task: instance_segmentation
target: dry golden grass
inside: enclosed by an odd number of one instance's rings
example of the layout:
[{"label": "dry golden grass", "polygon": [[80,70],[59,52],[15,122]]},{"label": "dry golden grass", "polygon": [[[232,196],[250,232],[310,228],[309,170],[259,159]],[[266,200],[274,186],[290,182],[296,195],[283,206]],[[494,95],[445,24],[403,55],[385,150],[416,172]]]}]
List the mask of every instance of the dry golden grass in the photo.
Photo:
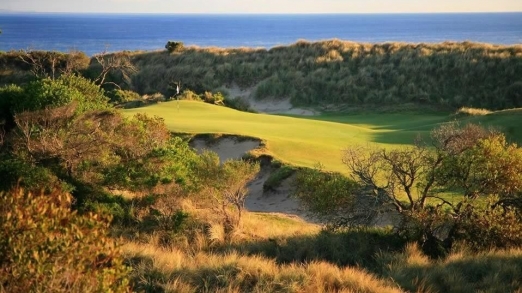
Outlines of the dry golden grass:
[{"label": "dry golden grass", "polygon": [[[193,231],[176,239],[169,246],[162,243],[162,234],[158,231],[144,237],[127,240],[123,249],[126,258],[133,268],[132,277],[134,290],[148,292],[368,292],[400,292],[404,290],[411,292],[467,292],[471,291],[498,292],[513,292],[522,289],[522,249],[476,253],[456,249],[446,258],[439,260],[428,259],[415,244],[407,245],[402,253],[396,252],[371,253],[365,252],[366,246],[381,245],[385,238],[372,236],[369,230],[359,238],[329,238],[320,231],[320,227],[291,217],[276,214],[246,213],[240,226],[227,239],[218,215],[202,203],[183,200],[177,203],[182,209],[206,224],[206,229]],[[344,263],[357,263],[362,267],[344,267],[331,263],[341,255],[334,254],[339,249],[344,253],[364,254],[369,258],[375,258],[375,266],[360,260]]]},{"label": "dry golden grass", "polygon": [[407,246],[404,253],[392,255],[389,259],[385,257],[381,260],[387,271],[384,275],[391,278],[403,288],[409,291],[426,292],[522,292],[522,249],[514,249],[497,251],[493,250],[480,253],[471,253],[464,251],[455,251],[442,260],[431,260],[422,254],[417,246],[412,244]]},{"label": "dry golden grass", "polygon": [[[322,228],[318,225],[309,223],[299,218],[283,214],[267,213],[262,213],[244,212],[241,223],[234,236],[237,241],[248,239],[266,239],[278,237],[286,237],[310,235],[314,235],[319,233]],[[202,221],[210,224],[210,235],[215,240],[223,239],[224,236],[221,223],[221,219],[219,215],[215,213],[212,209],[204,206],[197,206],[191,199],[184,199],[179,203],[183,210],[194,215]]]},{"label": "dry golden grass", "polygon": [[142,274],[134,277],[139,280],[136,289],[151,288],[160,288],[168,292],[317,292],[401,292],[398,287],[391,283],[378,278],[360,269],[348,268],[341,268],[325,262],[313,262],[306,264],[295,264],[279,265],[273,260],[257,256],[247,256],[236,253],[222,254],[214,254],[201,251],[195,254],[185,253],[175,249],[167,251],[150,244],[127,243],[123,248],[129,258],[142,260],[135,267],[134,274]]},{"label": "dry golden grass", "polygon": [[253,243],[270,243],[269,239],[275,239],[279,244],[292,237],[313,237],[320,233],[321,226],[308,223],[300,219],[278,214],[246,213],[239,228],[235,230],[229,240],[225,240],[225,233],[219,217],[210,209],[187,199],[179,203],[184,210],[208,225],[206,230],[191,233],[190,237],[180,238],[171,246],[163,246],[160,233],[155,233],[139,240],[127,240],[123,247],[127,259],[133,268],[132,278],[134,282],[135,290],[149,292],[163,291],[170,292],[401,292],[396,285],[378,278],[360,269],[339,267],[324,261],[313,261],[309,263],[296,263],[278,264],[275,259],[250,254],[247,247]]},{"label": "dry golden grass", "polygon": [[466,107],[461,107],[456,113],[456,115],[476,116],[480,116],[487,115],[493,113],[492,111],[485,109],[472,108]]},{"label": "dry golden grass", "polygon": [[316,235],[321,229],[319,225],[308,223],[298,218],[291,217],[286,215],[259,213],[247,213],[242,224],[242,230],[247,234],[266,239],[276,237],[283,236],[288,237],[300,235]]}]

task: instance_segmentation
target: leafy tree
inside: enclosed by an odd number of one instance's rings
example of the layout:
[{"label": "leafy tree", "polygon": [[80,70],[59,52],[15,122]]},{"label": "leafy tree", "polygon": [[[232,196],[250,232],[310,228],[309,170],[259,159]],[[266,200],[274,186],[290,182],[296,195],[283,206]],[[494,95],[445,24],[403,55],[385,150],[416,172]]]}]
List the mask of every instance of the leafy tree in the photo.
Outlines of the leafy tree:
[{"label": "leafy tree", "polygon": [[75,89],[56,81],[49,79],[41,79],[30,83],[23,87],[23,94],[18,97],[17,99],[10,102],[11,110],[11,114],[15,115],[25,111],[32,111],[43,110],[47,108],[55,108],[64,106],[74,101],[81,99],[81,93]]},{"label": "leafy tree", "polygon": [[135,92],[127,90],[115,89],[117,90],[110,91],[109,94],[110,98],[110,102],[116,104],[122,104],[138,100],[141,98],[140,95]]},{"label": "leafy tree", "polygon": [[196,168],[197,176],[201,180],[201,184],[206,187],[213,203],[213,207],[222,217],[225,231],[228,238],[231,231],[239,226],[244,208],[245,199],[248,191],[247,187],[247,183],[254,179],[259,171],[259,164],[249,162],[242,160],[229,160],[221,164],[217,155],[211,152],[206,152],[201,155],[200,160]]},{"label": "leafy tree", "polygon": [[[520,211],[522,207],[520,194],[522,190],[522,149],[513,144],[507,143],[503,134],[474,125],[459,127],[455,124],[448,124],[432,131],[431,145],[419,142],[415,146],[391,150],[354,146],[345,150],[343,161],[348,168],[353,178],[363,189],[339,197],[346,202],[334,200],[332,206],[326,206],[314,212],[323,215],[339,212],[344,216],[346,205],[362,194],[368,194],[381,204],[369,207],[373,212],[380,207],[392,206],[401,217],[398,231],[409,237],[420,241],[424,249],[433,256],[439,255],[451,247],[455,241],[464,240],[470,243],[481,237],[481,233],[467,234],[461,231],[467,227],[472,227],[482,213],[488,214],[491,221],[488,225],[477,223],[476,227],[491,227],[495,221],[500,222],[503,217],[514,219],[509,222],[521,226],[522,220]],[[493,202],[486,206],[479,204],[478,198],[495,198]],[[491,237],[484,240],[489,245],[498,245],[500,238]],[[517,233],[512,233],[506,236],[516,242]],[[450,198],[442,193],[453,194]],[[499,207],[503,207],[504,212],[500,212]],[[517,225],[514,230],[521,228]],[[493,233],[489,235],[501,235]]]},{"label": "leafy tree", "polygon": [[108,234],[108,219],[92,214],[79,215],[71,210],[72,197],[68,194],[55,189],[48,193],[31,193],[18,188],[7,192],[0,192],[0,292],[125,292],[129,291],[127,275],[129,271],[124,265],[120,249],[117,244]]},{"label": "leafy tree", "polygon": [[324,221],[329,223],[335,227],[346,225],[350,222],[356,222],[355,217],[356,217],[355,204],[356,198],[352,196],[358,186],[354,181],[347,178],[341,174],[333,172],[326,172],[319,166],[314,169],[302,169],[297,171],[297,175],[295,183],[295,196],[301,199],[303,204],[309,212],[315,215]]},{"label": "leafy tree", "polygon": [[[78,76],[63,76],[55,80],[47,79],[29,84],[23,87],[8,87],[0,90],[10,110],[13,127],[5,135],[5,151],[10,159],[4,162],[23,162],[20,168],[9,171],[7,167],[3,168],[7,186],[14,184],[21,177],[31,174],[23,170],[45,168],[60,179],[77,187],[82,184],[94,186],[142,191],[150,190],[159,185],[164,185],[164,192],[175,185],[182,185],[190,189],[194,186],[188,167],[195,155],[189,148],[187,143],[178,139],[172,139],[169,131],[161,118],[139,114],[128,119],[111,108],[103,92],[98,86]],[[24,100],[27,108],[22,108]],[[23,182],[35,181],[27,179]]]},{"label": "leafy tree", "polygon": [[169,40],[165,46],[165,47],[170,53],[180,51],[184,48],[184,46],[183,42],[170,41]]}]

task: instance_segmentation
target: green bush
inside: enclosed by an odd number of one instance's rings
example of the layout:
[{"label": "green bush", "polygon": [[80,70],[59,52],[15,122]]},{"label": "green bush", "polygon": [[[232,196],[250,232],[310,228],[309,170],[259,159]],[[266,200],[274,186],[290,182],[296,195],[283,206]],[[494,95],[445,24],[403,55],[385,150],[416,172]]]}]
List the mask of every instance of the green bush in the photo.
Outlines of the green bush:
[{"label": "green bush", "polygon": [[295,184],[295,195],[308,210],[320,219],[334,226],[345,226],[347,218],[353,213],[354,204],[356,199],[353,194],[358,188],[358,184],[354,181],[339,173],[333,172],[325,172],[319,167],[314,169],[302,168],[297,173]]},{"label": "green bush", "polygon": [[67,188],[65,183],[60,181],[51,170],[44,167],[33,165],[18,158],[5,154],[0,154],[0,179],[0,191],[5,191],[10,189],[16,185],[22,186],[29,190],[48,190],[52,187],[58,185],[62,185],[63,189],[70,190],[71,187]]},{"label": "green bush", "polygon": [[519,210],[509,207],[494,204],[495,200],[490,200],[486,207],[469,204],[461,208],[464,210],[458,223],[455,228],[455,234],[456,241],[463,242],[466,247],[475,251],[486,251],[490,249],[506,249],[522,247],[522,216]]},{"label": "green bush", "polygon": [[78,90],[51,79],[42,79],[30,83],[23,87],[23,93],[15,100],[11,101],[11,110],[13,115],[19,113],[26,111],[31,111],[42,110],[48,108],[55,108],[66,105],[75,100],[80,100],[82,95]]},{"label": "green bush", "polygon": [[204,102],[217,105],[224,105],[225,98],[220,92],[214,93],[210,92],[206,92],[203,94],[203,98]]},{"label": "green bush", "polygon": [[190,90],[185,90],[179,95],[179,99],[184,100],[189,100],[200,101],[202,100],[201,97],[194,92]]},{"label": "green bush", "polygon": [[13,115],[27,111],[37,111],[47,109],[52,109],[71,104],[76,102],[75,113],[79,114],[95,110],[105,110],[109,109],[108,99],[105,95],[103,90],[93,83],[85,78],[74,75],[63,75],[57,79],[46,78],[34,81],[22,86],[11,85],[0,88],[0,105],[4,111],[0,115],[4,116],[3,118],[8,120],[13,118],[5,117],[7,115]]},{"label": "green bush", "polygon": [[109,98],[105,95],[105,91],[95,84],[90,80],[80,76],[73,74],[69,74],[63,75],[55,82],[76,90],[82,94],[77,99],[79,109],[78,112],[83,113],[88,111],[99,110],[106,110],[112,108],[109,104]]},{"label": "green bush", "polygon": [[184,47],[184,46],[183,42],[170,41],[169,40],[165,46],[165,48],[169,51],[167,52],[173,53],[171,52],[181,51]]},{"label": "green bush", "polygon": [[249,102],[243,99],[239,98],[226,98],[225,100],[225,104],[227,107],[241,111],[248,112],[253,112],[255,111],[251,109],[250,104]]},{"label": "green bush", "polygon": [[47,194],[27,192],[21,189],[16,189],[0,193],[0,292],[129,292],[127,275],[129,271],[123,264],[120,250],[115,241],[108,236],[108,220],[93,214],[79,215],[70,208],[72,198],[69,194],[55,190]]},{"label": "green bush", "polygon": [[116,90],[110,91],[109,94],[110,102],[114,104],[121,104],[134,101],[140,100],[141,98],[139,94],[135,92],[129,90],[125,90],[117,89]]},{"label": "green bush", "polygon": [[281,184],[284,180],[288,178],[295,173],[295,171],[292,167],[286,166],[282,166],[271,173],[269,177],[265,182],[263,185],[263,189],[265,192],[268,191],[275,191]]}]

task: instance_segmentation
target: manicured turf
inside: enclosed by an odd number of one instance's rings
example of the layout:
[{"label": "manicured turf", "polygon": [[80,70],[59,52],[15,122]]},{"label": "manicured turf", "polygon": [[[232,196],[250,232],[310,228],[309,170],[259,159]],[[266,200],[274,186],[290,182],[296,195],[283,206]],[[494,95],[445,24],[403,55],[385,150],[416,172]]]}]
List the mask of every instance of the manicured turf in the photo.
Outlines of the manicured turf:
[{"label": "manicured turf", "polygon": [[[445,114],[370,114],[348,115],[329,115],[310,117],[293,117],[248,113],[194,101],[172,101],[141,108],[125,110],[124,112],[130,115],[140,112],[163,117],[169,128],[174,132],[193,133],[209,133],[232,134],[262,138],[267,144],[267,153],[282,161],[301,166],[313,166],[320,162],[327,170],[346,172],[341,160],[341,150],[351,144],[361,144],[374,143],[387,147],[398,147],[412,143],[418,134],[426,136],[430,130],[439,124],[451,120],[450,116]],[[510,119],[503,118],[499,116],[495,121],[488,121],[484,118],[472,118],[474,122],[490,122],[495,125],[507,127],[516,132],[521,130],[511,125],[517,125],[517,120],[510,115],[503,115]]]}]

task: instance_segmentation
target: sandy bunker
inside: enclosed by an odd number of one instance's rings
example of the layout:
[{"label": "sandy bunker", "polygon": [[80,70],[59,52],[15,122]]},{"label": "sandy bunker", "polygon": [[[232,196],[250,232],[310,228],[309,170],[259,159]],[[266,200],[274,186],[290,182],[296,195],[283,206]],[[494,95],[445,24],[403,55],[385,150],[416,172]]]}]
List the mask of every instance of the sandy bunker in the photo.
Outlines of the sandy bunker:
[{"label": "sandy bunker", "polygon": [[[249,190],[245,203],[246,209],[252,212],[256,212],[277,213],[309,220],[305,212],[301,209],[298,201],[290,196],[292,192],[291,181],[293,178],[286,179],[275,191],[264,192],[263,186],[265,182],[270,176],[271,172],[270,167],[263,167],[254,180],[250,182],[248,186]],[[199,138],[197,137],[191,141],[191,146],[201,153],[204,150],[209,150],[218,154],[221,162],[231,159],[240,159],[247,153],[261,146],[261,140],[239,138],[231,136],[227,136],[215,139]]]},{"label": "sandy bunker", "polygon": [[314,110],[295,107],[292,105],[289,98],[267,99],[258,100],[253,97],[253,92],[255,87],[248,88],[244,89],[239,88],[236,84],[232,86],[226,87],[223,88],[229,93],[230,98],[237,98],[242,100],[248,103],[249,107],[253,110],[260,113],[275,114],[302,115],[300,116],[313,116],[319,114]]}]

